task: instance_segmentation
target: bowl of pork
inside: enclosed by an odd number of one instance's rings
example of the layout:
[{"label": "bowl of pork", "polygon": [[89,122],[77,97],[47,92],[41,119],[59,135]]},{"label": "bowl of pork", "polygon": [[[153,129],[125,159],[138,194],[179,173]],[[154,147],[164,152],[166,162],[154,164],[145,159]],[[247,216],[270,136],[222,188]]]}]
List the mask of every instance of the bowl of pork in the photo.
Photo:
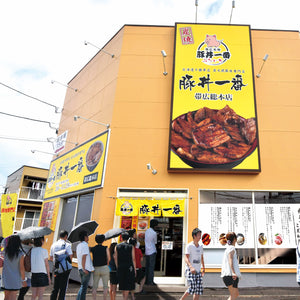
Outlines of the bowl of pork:
[{"label": "bowl of pork", "polygon": [[171,136],[171,150],[184,162],[188,165],[194,168],[223,169],[230,169],[238,165],[256,149],[257,145],[257,130],[255,117],[246,119],[236,114],[227,104],[224,108],[219,110],[203,107],[198,110],[186,113],[179,116],[172,121]]}]

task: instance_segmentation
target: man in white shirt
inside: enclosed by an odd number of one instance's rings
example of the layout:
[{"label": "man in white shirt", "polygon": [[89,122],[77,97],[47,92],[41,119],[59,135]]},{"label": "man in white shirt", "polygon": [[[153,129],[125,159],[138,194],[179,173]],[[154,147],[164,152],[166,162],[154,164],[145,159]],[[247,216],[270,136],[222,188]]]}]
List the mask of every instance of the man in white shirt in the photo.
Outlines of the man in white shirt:
[{"label": "man in white shirt", "polygon": [[154,280],[153,282],[154,276],[154,271],[156,259],[156,255],[157,251],[156,249],[157,239],[157,234],[154,229],[158,225],[158,221],[156,219],[152,219],[150,222],[150,228],[146,230],[145,235],[145,246],[146,266],[146,284],[151,285],[155,285]]},{"label": "man in white shirt", "polygon": [[91,272],[95,271],[94,270],[88,244],[89,239],[88,235],[86,231],[79,232],[79,236],[81,243],[77,246],[76,250],[78,262],[78,269],[80,276],[81,280],[81,284],[76,300],[85,300],[89,281],[91,276]]},{"label": "man in white shirt", "polygon": [[[68,283],[69,276],[71,271],[71,269],[62,273],[56,274],[53,273],[54,279],[54,283],[52,293],[51,292],[50,300],[56,300],[59,293],[59,295],[58,300],[63,300],[65,299],[65,295]],[[73,254],[71,247],[71,243],[67,242],[68,232],[66,231],[61,231],[60,234],[60,239],[52,244],[51,248],[50,249],[50,260],[53,261],[53,265],[55,265],[55,256],[54,254],[58,251],[65,249],[67,254],[69,255],[70,262],[72,260]]]},{"label": "man in white shirt", "polygon": [[[199,300],[199,295],[203,295],[203,281],[202,276],[203,278],[205,272],[205,268],[203,254],[203,244],[200,242],[202,233],[199,228],[195,228],[192,232],[193,241],[188,244],[186,248],[185,257],[186,267],[186,276],[187,282],[189,287],[184,294],[180,299],[181,300],[185,299],[187,297],[191,294],[193,295],[193,300]],[[202,273],[201,270],[201,264],[202,266]]]}]

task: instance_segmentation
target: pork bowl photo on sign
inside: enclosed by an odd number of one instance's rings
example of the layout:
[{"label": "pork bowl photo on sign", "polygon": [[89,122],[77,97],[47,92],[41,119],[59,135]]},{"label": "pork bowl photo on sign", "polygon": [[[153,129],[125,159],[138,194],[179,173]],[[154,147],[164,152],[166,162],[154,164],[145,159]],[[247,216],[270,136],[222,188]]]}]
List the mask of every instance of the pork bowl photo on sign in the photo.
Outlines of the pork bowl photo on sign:
[{"label": "pork bowl photo on sign", "polygon": [[194,168],[201,168],[230,169],[240,164],[246,158],[253,153],[257,146],[257,137],[256,118],[250,118],[246,119],[239,115],[227,105],[220,110],[203,107],[195,111],[185,113],[177,117],[172,121],[171,128],[171,135],[170,148],[180,159],[188,165]]},{"label": "pork bowl photo on sign", "polygon": [[95,169],[99,162],[102,156],[104,148],[103,144],[101,141],[97,141],[93,143],[89,148],[86,155],[86,163],[87,169],[91,172]]}]

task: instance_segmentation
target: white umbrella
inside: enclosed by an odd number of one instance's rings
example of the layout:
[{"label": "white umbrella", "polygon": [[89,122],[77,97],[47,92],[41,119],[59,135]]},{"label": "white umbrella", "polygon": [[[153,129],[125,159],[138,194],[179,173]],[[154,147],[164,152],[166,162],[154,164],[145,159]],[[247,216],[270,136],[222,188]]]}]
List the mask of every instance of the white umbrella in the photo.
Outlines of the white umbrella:
[{"label": "white umbrella", "polygon": [[32,226],[24,229],[17,233],[17,235],[19,235],[21,240],[25,240],[37,238],[45,236],[51,234],[52,230],[48,227],[44,227]]}]

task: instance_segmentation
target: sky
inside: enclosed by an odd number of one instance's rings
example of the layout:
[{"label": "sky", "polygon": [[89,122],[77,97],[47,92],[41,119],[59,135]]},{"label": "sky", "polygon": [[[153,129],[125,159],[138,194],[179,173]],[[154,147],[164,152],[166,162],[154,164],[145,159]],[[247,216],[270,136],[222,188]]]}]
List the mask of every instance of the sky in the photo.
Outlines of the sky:
[{"label": "sky", "polygon": [[[232,13],[231,24],[243,24],[250,25],[252,29],[300,30],[300,0],[235,0],[235,7],[232,12],[232,0],[199,0],[197,9],[193,0],[61,0],[0,0],[1,15],[0,22],[1,33],[0,40],[0,194],[5,185],[8,176],[21,167],[26,165],[48,169],[52,158],[51,154],[38,152],[32,153],[31,150],[35,150],[53,153],[52,143],[47,142],[48,137],[56,138],[55,130],[48,125],[59,125],[60,113],[55,113],[54,106],[63,107],[66,87],[61,84],[67,84],[99,50],[94,47],[83,43],[87,41],[101,48],[126,24],[143,25],[161,25],[174,26],[176,22],[196,23],[209,23],[228,24]],[[51,104],[48,105],[16,92],[8,87],[13,88],[25,94]],[[4,114],[10,114],[43,121],[37,122],[9,116]]]}]

